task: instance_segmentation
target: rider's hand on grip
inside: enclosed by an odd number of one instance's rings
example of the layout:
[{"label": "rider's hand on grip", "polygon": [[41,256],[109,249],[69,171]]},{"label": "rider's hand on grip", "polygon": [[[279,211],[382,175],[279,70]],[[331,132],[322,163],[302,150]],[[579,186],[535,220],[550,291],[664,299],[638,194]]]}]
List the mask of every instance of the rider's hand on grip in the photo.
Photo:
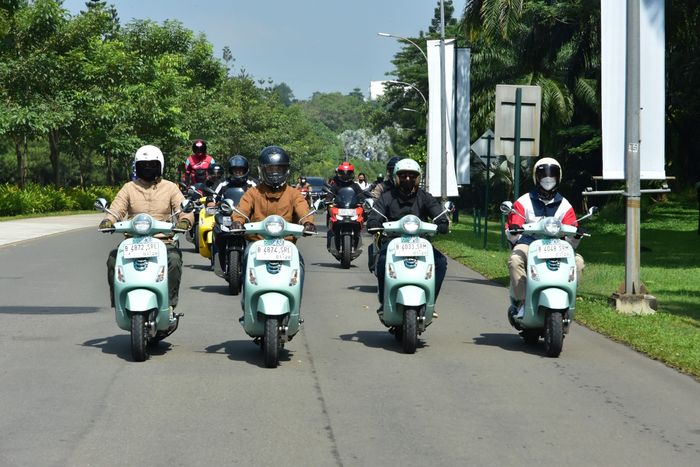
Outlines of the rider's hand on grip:
[{"label": "rider's hand on grip", "polygon": [[240,230],[244,228],[242,223],[235,221],[231,224],[231,229],[234,230]]},{"label": "rider's hand on grip", "polygon": [[522,232],[522,227],[516,224],[509,224],[508,226],[508,230],[509,230],[511,234],[517,234]]},{"label": "rider's hand on grip", "polygon": [[101,230],[113,229],[114,226],[113,225],[112,221],[109,219],[103,219],[100,223],[98,229]]},{"label": "rider's hand on grip", "polygon": [[304,234],[309,235],[317,232],[316,227],[313,223],[308,222],[304,224]]},{"label": "rider's hand on grip", "polygon": [[449,233],[449,223],[445,222],[437,225],[437,232],[441,234],[445,234]]},{"label": "rider's hand on grip", "polygon": [[185,231],[189,230],[191,227],[190,222],[186,219],[181,219],[183,220],[179,220],[176,224],[175,229]]},{"label": "rider's hand on grip", "polygon": [[577,231],[574,237],[576,239],[581,239],[586,233],[586,229],[582,226],[578,226]]}]

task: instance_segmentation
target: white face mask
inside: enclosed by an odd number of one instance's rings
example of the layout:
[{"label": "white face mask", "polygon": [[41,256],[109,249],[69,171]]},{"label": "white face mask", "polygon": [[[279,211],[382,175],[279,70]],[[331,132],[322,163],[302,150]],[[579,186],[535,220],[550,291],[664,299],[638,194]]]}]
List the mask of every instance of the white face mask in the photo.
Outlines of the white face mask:
[{"label": "white face mask", "polygon": [[553,189],[556,185],[556,178],[554,177],[545,177],[540,180],[540,185],[545,191],[549,191]]}]

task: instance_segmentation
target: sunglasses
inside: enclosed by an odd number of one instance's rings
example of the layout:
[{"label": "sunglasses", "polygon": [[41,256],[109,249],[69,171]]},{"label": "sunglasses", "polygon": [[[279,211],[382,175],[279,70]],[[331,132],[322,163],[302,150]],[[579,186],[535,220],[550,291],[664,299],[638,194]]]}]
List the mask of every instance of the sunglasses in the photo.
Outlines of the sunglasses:
[{"label": "sunglasses", "polygon": [[412,173],[398,173],[397,176],[402,179],[416,179],[418,176],[418,174]]}]

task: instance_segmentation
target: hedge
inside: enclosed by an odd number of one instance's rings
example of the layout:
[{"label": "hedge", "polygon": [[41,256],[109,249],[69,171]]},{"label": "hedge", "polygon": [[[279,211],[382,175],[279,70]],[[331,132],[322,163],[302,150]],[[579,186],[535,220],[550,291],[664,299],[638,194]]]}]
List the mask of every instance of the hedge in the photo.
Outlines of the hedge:
[{"label": "hedge", "polygon": [[99,196],[112,201],[120,187],[99,186],[58,188],[35,184],[27,184],[22,190],[12,184],[0,185],[0,216],[12,216],[30,214],[93,209],[94,202]]}]

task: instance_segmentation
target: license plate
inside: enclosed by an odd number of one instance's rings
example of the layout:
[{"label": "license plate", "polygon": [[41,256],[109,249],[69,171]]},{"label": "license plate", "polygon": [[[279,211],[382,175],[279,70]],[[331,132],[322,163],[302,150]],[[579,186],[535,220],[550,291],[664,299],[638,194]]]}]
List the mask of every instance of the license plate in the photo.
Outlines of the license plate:
[{"label": "license plate", "polygon": [[263,243],[256,246],[256,259],[270,261],[292,261],[292,246],[289,244],[285,244],[284,239],[277,239],[275,240],[264,240]]},{"label": "license plate", "polygon": [[212,216],[216,214],[217,210],[217,208],[215,207],[207,207],[205,210],[206,215],[208,216]]},{"label": "license plate", "polygon": [[540,245],[538,250],[537,257],[541,259],[550,259],[563,258],[568,255],[569,246],[566,242],[558,240],[551,240],[544,242]]},{"label": "license plate", "polygon": [[404,257],[410,257],[427,256],[428,252],[428,242],[422,242],[419,237],[408,237],[401,239],[401,242],[396,243],[395,252],[394,251],[395,256]]},{"label": "license plate", "polygon": [[128,259],[135,258],[139,258],[154,257],[158,255],[158,243],[149,241],[147,242],[143,242],[127,244],[124,245],[123,253],[123,257]]},{"label": "license plate", "polygon": [[340,208],[338,212],[338,215],[343,216],[352,216],[356,215],[356,210],[354,209]]}]

